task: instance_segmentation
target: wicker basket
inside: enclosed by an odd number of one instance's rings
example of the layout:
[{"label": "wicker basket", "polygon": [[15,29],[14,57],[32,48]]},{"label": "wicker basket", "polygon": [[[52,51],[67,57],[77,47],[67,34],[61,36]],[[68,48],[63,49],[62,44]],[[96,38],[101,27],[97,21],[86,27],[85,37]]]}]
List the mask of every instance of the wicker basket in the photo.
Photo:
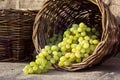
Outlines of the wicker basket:
[{"label": "wicker basket", "polygon": [[20,10],[6,9],[2,10],[4,9],[0,10],[0,61],[23,61],[32,59],[32,55],[31,54],[33,53],[34,47],[32,41],[32,28],[34,21],[36,15],[38,11],[32,10],[33,11],[27,10]]},{"label": "wicker basket", "polygon": [[47,44],[48,44],[48,40],[55,32],[56,34],[64,31],[68,28],[74,23],[78,23],[83,22],[89,26],[90,27],[96,27],[98,31],[99,30],[101,31],[101,35],[100,42],[94,51],[92,55],[91,55],[80,63],[73,64],[69,67],[59,67],[57,64],[53,65],[54,68],[60,70],[74,71],[89,67],[90,67],[99,63],[107,59],[112,56],[118,52],[119,40],[120,33],[120,29],[117,24],[115,18],[111,13],[108,6],[101,1],[103,0],[48,0],[44,5],[43,7],[39,12],[36,17],[33,30],[33,41],[37,52]]}]

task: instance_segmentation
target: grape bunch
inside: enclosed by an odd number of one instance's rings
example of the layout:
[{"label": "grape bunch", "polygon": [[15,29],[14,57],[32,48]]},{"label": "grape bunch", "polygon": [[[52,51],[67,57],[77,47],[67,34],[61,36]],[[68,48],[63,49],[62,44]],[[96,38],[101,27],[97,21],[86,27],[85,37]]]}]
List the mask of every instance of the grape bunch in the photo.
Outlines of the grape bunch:
[{"label": "grape bunch", "polygon": [[73,24],[72,27],[68,29],[64,32],[63,37],[59,33],[58,35],[54,34],[52,38],[50,38],[50,44],[45,46],[44,48],[40,50],[40,53],[36,56],[36,60],[34,62],[30,62],[30,64],[26,66],[25,67],[23,70],[25,74],[40,74],[48,72],[48,71],[53,64],[55,64],[59,66],[60,67],[67,67],[73,65],[71,64],[79,63],[86,59],[87,58],[92,54],[99,42],[100,32],[96,30],[97,29],[93,27],[93,28],[88,27],[88,26],[81,22],[78,26],[78,24]]}]

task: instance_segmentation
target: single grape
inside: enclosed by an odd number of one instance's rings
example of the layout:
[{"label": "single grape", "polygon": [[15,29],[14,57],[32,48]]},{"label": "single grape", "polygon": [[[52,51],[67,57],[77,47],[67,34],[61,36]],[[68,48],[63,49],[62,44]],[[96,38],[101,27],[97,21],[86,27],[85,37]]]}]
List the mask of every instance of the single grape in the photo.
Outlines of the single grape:
[{"label": "single grape", "polygon": [[69,44],[73,43],[72,42],[71,38],[70,40],[69,38],[66,42]]},{"label": "single grape", "polygon": [[90,41],[90,37],[89,36],[85,36],[84,39],[88,41],[89,39]]},{"label": "single grape", "polygon": [[71,44],[71,48],[76,48],[77,46],[77,44]]},{"label": "single grape", "polygon": [[51,48],[52,51],[58,51],[59,49],[59,47],[55,45],[54,44]]},{"label": "single grape", "polygon": [[98,40],[93,40],[93,44],[97,45],[99,42]]},{"label": "single grape", "polygon": [[53,56],[53,57],[55,61],[58,61],[59,59],[60,58],[56,55]]},{"label": "single grape", "polygon": [[80,51],[81,53],[85,53],[86,51],[83,47]]},{"label": "single grape", "polygon": [[77,49],[76,51],[76,48],[72,48],[72,52],[75,53],[76,53]]},{"label": "single grape", "polygon": [[84,57],[87,58],[89,57],[89,54],[85,53],[87,54],[84,54]]},{"label": "single grape", "polygon": [[75,54],[76,58],[81,58],[81,56],[79,52],[76,52]]},{"label": "single grape", "polygon": [[80,58],[76,58],[76,62],[79,63],[83,60]]},{"label": "single grape", "polygon": [[89,43],[84,43],[83,46],[83,48],[88,49],[89,47]]},{"label": "single grape", "polygon": [[70,66],[71,64],[72,63],[68,60],[67,59],[64,63],[64,66]]},{"label": "single grape", "polygon": [[45,47],[45,51],[47,51],[51,49],[51,47],[47,45]]},{"label": "single grape", "polygon": [[85,39],[83,37],[79,37],[78,42],[80,43]]},{"label": "single grape", "polygon": [[87,27],[86,30],[87,32],[91,32],[91,28]]},{"label": "single grape", "polygon": [[82,37],[86,36],[86,32],[81,32],[81,36],[84,36]]},{"label": "single grape", "polygon": [[62,52],[66,52],[67,48],[66,50],[66,46],[62,46],[61,49]]},{"label": "single grape", "polygon": [[71,47],[71,45],[70,44],[66,44],[66,49],[70,49]]},{"label": "single grape", "polygon": [[33,67],[29,68],[28,72],[29,74],[33,74],[34,72],[32,68]]},{"label": "single grape", "polygon": [[57,63],[55,62],[57,61],[53,58],[51,58],[50,62],[53,64]]},{"label": "single grape", "polygon": [[53,57],[50,55],[49,55],[45,58],[48,60],[49,60]]},{"label": "single grape", "polygon": [[93,51],[94,51],[94,50],[96,46],[94,45],[90,45],[90,50]]},{"label": "single grape", "polygon": [[60,61],[64,62],[67,58],[64,56],[63,55],[60,59]]},{"label": "single grape", "polygon": [[79,25],[80,28],[86,28],[86,26],[82,21]]},{"label": "single grape", "polygon": [[63,65],[64,67],[64,62],[60,61],[58,64],[58,66],[62,67]]},{"label": "single grape", "polygon": [[33,70],[35,73],[38,69],[38,66],[33,66]]},{"label": "single grape", "polygon": [[92,39],[97,39],[97,36],[96,35],[92,35],[91,38]]},{"label": "single grape", "polygon": [[72,53],[66,53],[65,56],[67,58],[69,58],[71,54]]},{"label": "single grape", "polygon": [[35,66],[38,65],[34,62],[30,62],[30,66]]},{"label": "single grape", "polygon": [[92,28],[92,32],[95,33],[96,32],[96,28]]}]

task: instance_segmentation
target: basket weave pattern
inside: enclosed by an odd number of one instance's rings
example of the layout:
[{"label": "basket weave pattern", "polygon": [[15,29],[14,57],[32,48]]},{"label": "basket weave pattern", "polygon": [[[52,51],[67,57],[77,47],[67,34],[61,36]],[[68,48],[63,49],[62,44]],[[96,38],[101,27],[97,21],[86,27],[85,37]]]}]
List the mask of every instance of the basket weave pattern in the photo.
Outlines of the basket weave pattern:
[{"label": "basket weave pattern", "polygon": [[101,40],[100,42],[94,51],[93,54],[86,59],[80,63],[73,64],[69,67],[60,67],[56,64],[52,66],[56,68],[56,69],[61,70],[74,71],[89,67],[90,67],[99,63],[114,55],[118,52],[119,40],[120,33],[120,29],[118,26],[114,17],[110,11],[108,6],[101,1],[103,0],[48,0],[44,5],[43,7],[39,12],[36,17],[33,30],[33,41],[37,52],[47,44],[49,43],[48,41],[51,36],[55,33],[62,33],[74,23],[78,23],[83,22],[89,26],[90,27],[96,27],[97,29],[97,30],[101,31]]},{"label": "basket weave pattern", "polygon": [[36,15],[38,11],[21,10],[6,9],[4,10],[0,10],[0,61],[22,61],[30,59],[34,48],[32,43],[32,39],[30,38],[32,38],[31,34],[32,36],[32,28],[34,21]]}]

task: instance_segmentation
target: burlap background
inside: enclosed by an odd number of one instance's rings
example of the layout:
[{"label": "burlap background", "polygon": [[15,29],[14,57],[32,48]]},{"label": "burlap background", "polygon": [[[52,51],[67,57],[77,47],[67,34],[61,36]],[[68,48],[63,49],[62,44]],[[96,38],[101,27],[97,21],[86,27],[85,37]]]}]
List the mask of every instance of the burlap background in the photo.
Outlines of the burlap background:
[{"label": "burlap background", "polygon": [[[11,8],[16,9],[26,9],[39,10],[43,4],[46,0],[0,0],[0,9],[7,9]],[[112,12],[116,17],[119,23],[120,23],[120,0],[111,0],[112,2],[111,6],[110,7],[110,8]],[[107,3],[108,3],[109,0],[103,0]]]}]

